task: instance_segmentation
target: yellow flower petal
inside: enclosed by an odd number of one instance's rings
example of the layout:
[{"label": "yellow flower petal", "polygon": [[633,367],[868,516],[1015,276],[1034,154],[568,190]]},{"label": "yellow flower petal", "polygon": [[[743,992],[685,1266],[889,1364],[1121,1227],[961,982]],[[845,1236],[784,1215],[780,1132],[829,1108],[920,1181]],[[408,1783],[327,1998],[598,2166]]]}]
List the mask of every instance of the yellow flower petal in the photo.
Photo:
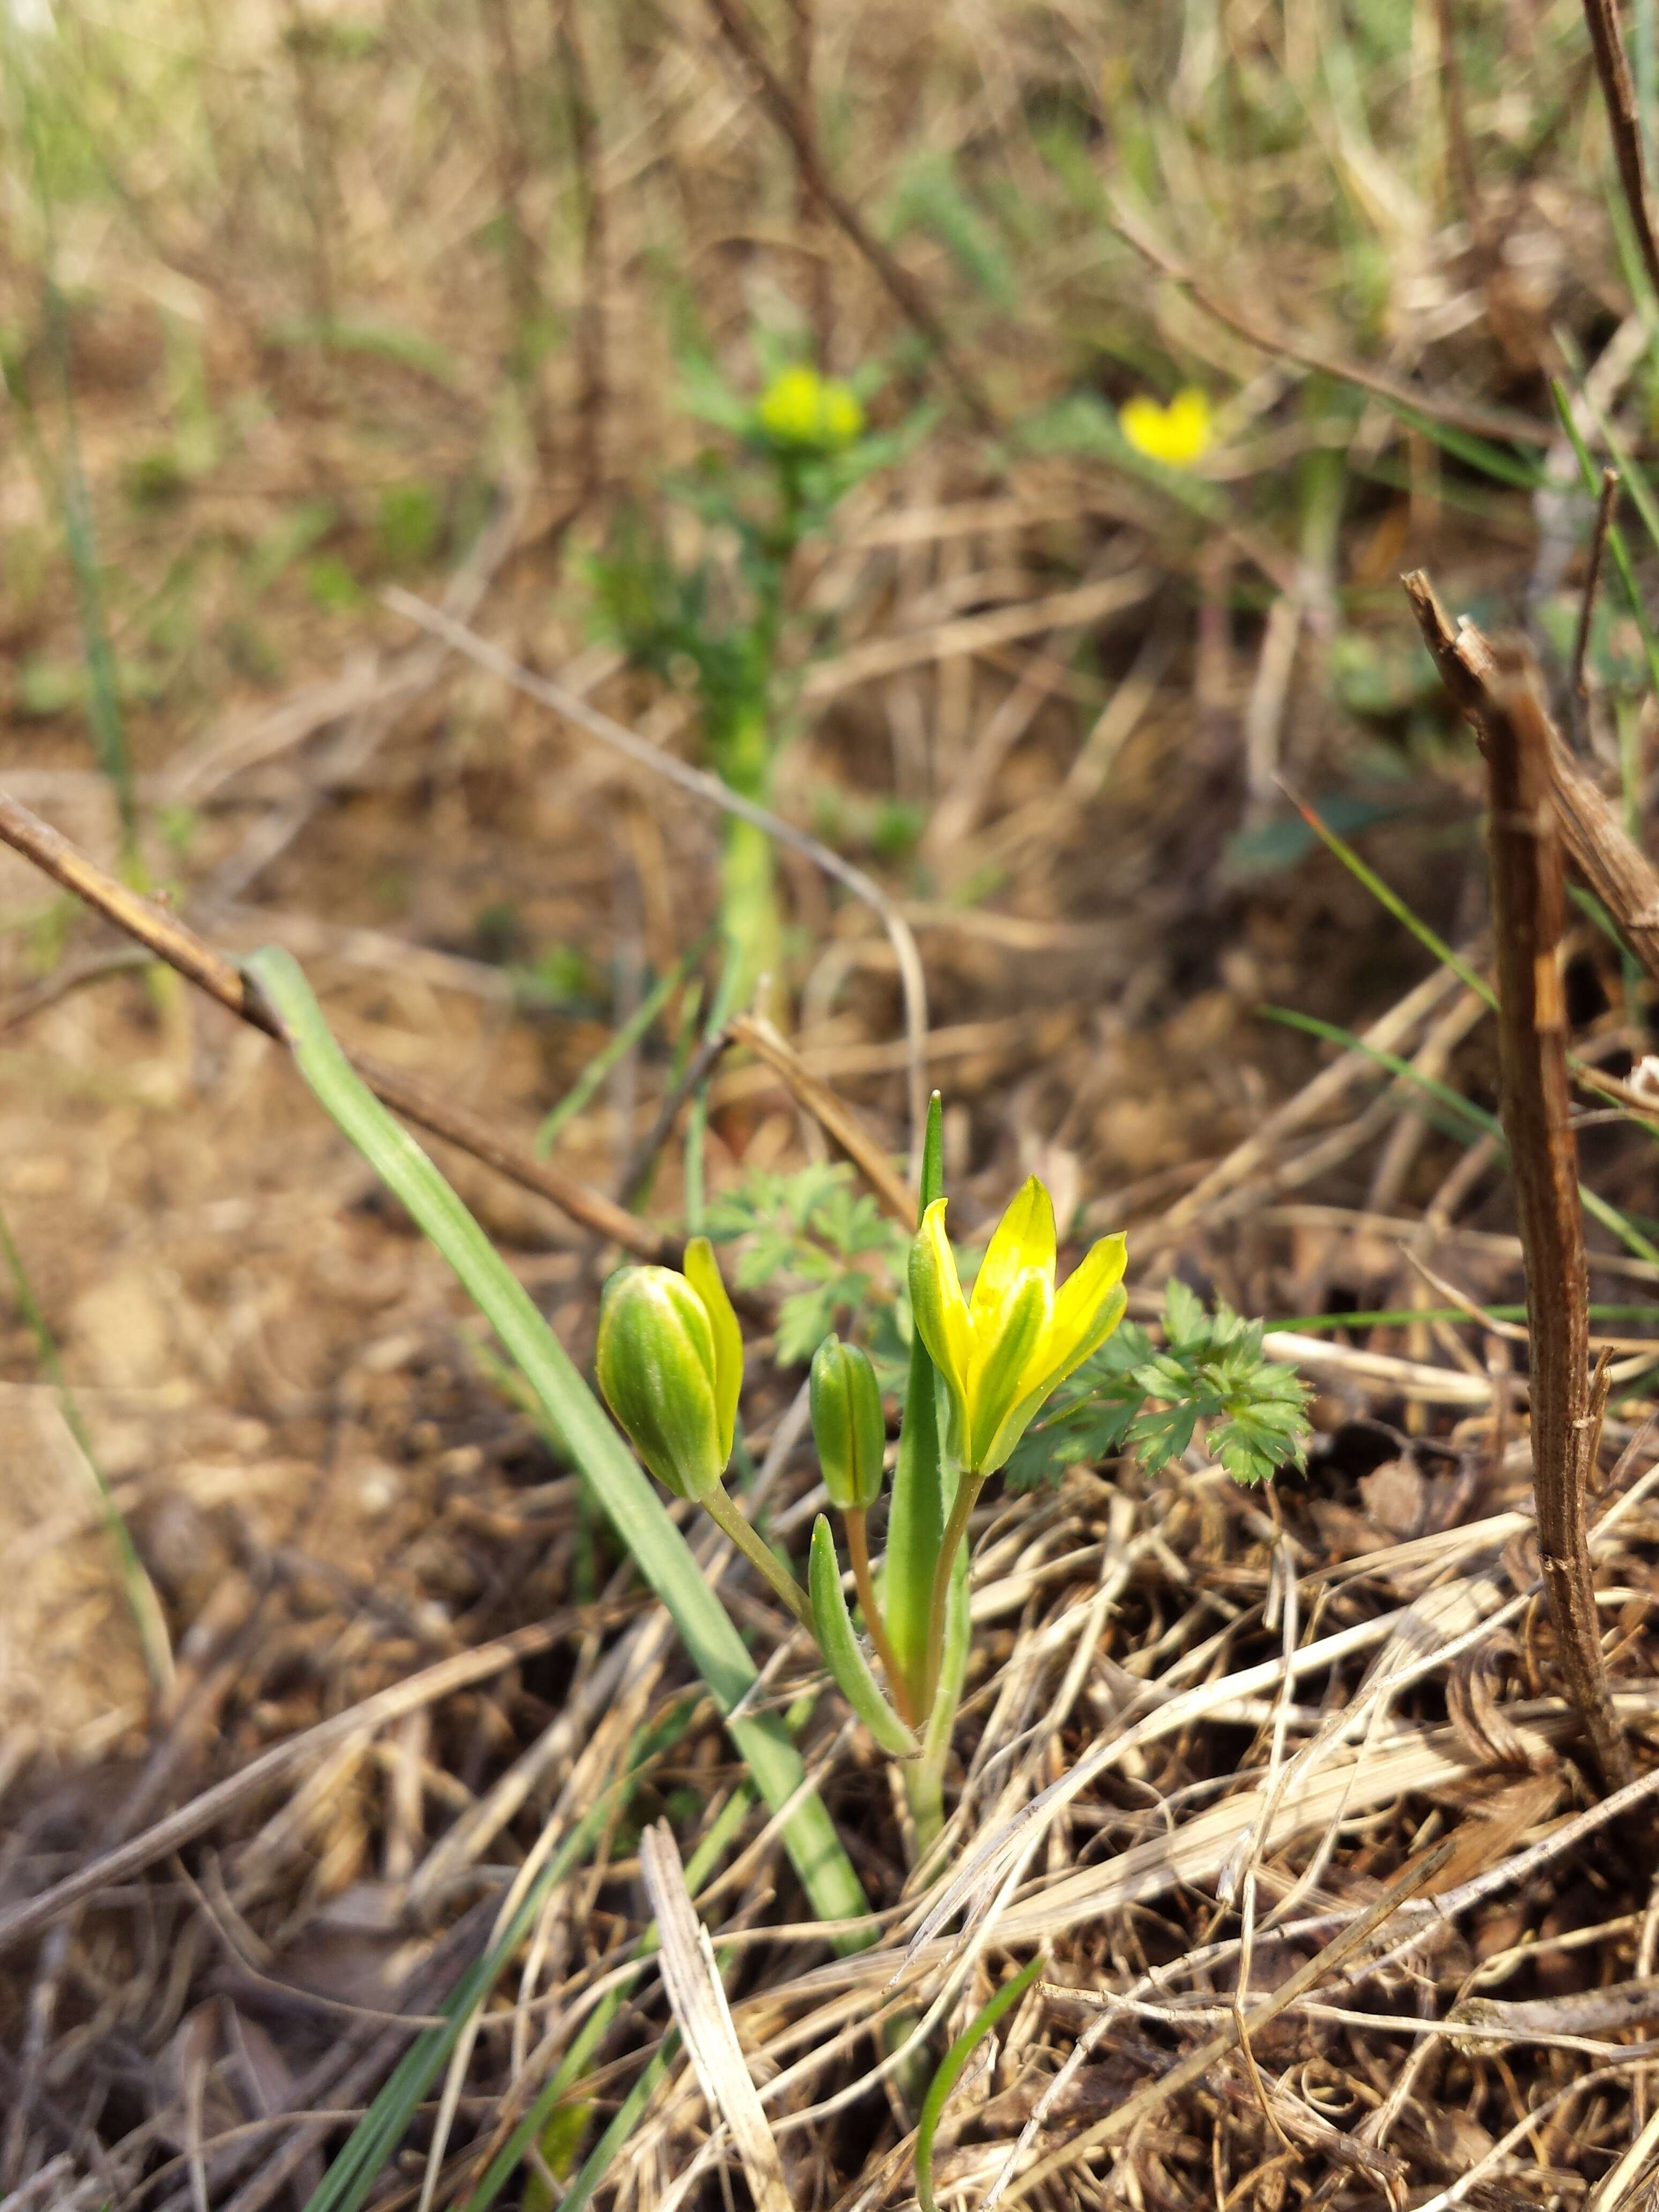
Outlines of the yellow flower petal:
[{"label": "yellow flower petal", "polygon": [[1013,1295],[1004,1303],[991,1329],[980,1334],[975,1346],[975,1359],[969,1395],[969,1431],[962,1452],[966,1463],[974,1471],[988,1474],[1002,1462],[994,1449],[1011,1412],[1029,1393],[1028,1372],[1048,1337],[1052,1302],[1051,1279],[1033,1269],[1024,1273]]},{"label": "yellow flower petal", "polygon": [[965,1448],[969,1432],[973,1334],[955,1260],[944,1224],[947,1201],[940,1198],[927,1207],[912,1246],[909,1265],[909,1283],[915,1322],[932,1359],[948,1386],[960,1447]]},{"label": "yellow flower petal", "polygon": [[1119,1234],[1103,1238],[1095,1244],[1055,1295],[1050,1333],[1051,1344],[1069,1363],[1054,1378],[1057,1382],[1101,1346],[1121,1315],[1122,1301],[1114,1308],[1113,1297],[1121,1281],[1127,1264],[1127,1241]]},{"label": "yellow flower petal", "polygon": [[729,1461],[734,1440],[736,1416],[743,1378],[743,1346],[739,1325],[721,1276],[710,1241],[705,1237],[695,1237],[686,1243],[683,1272],[707,1312],[710,1326],[714,1358],[713,1378],[717,1425],[723,1459]]},{"label": "yellow flower petal", "polygon": [[1043,1184],[1033,1175],[1006,1207],[991,1239],[974,1285],[969,1311],[976,1332],[988,1326],[1017,1289],[1024,1274],[1034,1269],[1045,1272],[1051,1285],[1056,1261],[1056,1238],[1052,1202]]}]

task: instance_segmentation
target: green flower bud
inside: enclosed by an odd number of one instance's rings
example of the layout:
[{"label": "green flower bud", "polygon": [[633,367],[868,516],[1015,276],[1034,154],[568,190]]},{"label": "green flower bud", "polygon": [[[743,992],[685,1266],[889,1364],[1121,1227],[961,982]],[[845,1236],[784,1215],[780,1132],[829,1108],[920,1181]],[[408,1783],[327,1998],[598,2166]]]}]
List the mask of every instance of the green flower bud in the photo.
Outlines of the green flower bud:
[{"label": "green flower bud", "polygon": [[882,1486],[885,1426],[879,1389],[872,1364],[864,1352],[831,1334],[821,1343],[811,1364],[810,1380],[811,1419],[822,1471],[832,1503],[842,1511],[869,1509],[877,1500]]},{"label": "green flower bud", "polygon": [[698,1237],[687,1244],[684,1274],[660,1266],[630,1266],[619,1270],[605,1286],[601,1305],[596,1356],[597,1379],[608,1407],[651,1472],[675,1495],[701,1500],[720,1483],[731,1458],[742,1374],[741,1333],[708,1239]]}]

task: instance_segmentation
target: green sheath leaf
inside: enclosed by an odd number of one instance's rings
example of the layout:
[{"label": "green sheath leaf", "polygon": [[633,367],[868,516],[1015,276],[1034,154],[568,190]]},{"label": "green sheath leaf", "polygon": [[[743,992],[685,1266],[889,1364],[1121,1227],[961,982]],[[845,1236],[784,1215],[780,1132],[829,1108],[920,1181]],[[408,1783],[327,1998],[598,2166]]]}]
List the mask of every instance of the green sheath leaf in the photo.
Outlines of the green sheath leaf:
[{"label": "green sheath leaf", "polygon": [[913,1734],[889,1705],[866,1661],[846,1605],[834,1540],[827,1517],[820,1514],[815,1522],[810,1553],[809,1588],[816,1636],[827,1666],[853,1709],[883,1749],[897,1759],[917,1757],[921,1747]]}]

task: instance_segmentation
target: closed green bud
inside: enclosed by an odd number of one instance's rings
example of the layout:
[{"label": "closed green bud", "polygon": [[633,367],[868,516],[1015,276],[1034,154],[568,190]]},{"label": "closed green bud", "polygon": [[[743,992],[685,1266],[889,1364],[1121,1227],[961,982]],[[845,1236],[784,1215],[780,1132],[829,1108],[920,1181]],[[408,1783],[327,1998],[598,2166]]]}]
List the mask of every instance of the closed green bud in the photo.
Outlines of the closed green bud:
[{"label": "closed green bud", "polygon": [[742,1374],[742,1343],[738,1326],[708,1239],[698,1237],[687,1244],[684,1274],[659,1265],[623,1267],[606,1285],[601,1305],[596,1354],[597,1378],[606,1404],[650,1471],[675,1495],[701,1500],[720,1483],[731,1458]]},{"label": "closed green bud", "polygon": [[867,1509],[875,1504],[881,1489],[886,1430],[878,1384],[871,1362],[863,1351],[830,1334],[819,1346],[811,1364],[810,1381],[811,1419],[821,1468],[831,1501],[842,1511]]}]

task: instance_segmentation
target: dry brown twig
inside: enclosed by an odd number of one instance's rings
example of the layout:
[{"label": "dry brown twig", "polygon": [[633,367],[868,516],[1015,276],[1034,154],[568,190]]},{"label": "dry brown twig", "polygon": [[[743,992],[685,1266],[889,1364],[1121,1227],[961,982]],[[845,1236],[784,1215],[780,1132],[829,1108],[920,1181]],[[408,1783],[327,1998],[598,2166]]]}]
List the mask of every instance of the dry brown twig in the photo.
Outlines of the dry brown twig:
[{"label": "dry brown twig", "polygon": [[1636,90],[1625,47],[1615,0],[1583,0],[1584,13],[1607,116],[1622,189],[1650,282],[1659,290],[1659,250],[1648,192]]},{"label": "dry brown twig", "polygon": [[[243,1021],[280,1042],[279,1031],[239,969],[174,915],[122,884],[31,811],[0,793],[0,838]],[[662,1261],[677,1256],[677,1246],[596,1190],[507,1142],[484,1118],[439,1098],[399,1071],[357,1057],[352,1064],[386,1106],[550,1202],[597,1235],[646,1260]]]},{"label": "dry brown twig", "polygon": [[1351,1925],[1287,1978],[1267,1998],[1240,2018],[1233,2018],[1215,2037],[1063,2146],[1042,2159],[1016,2182],[1000,2201],[1012,2203],[1030,2197],[1043,2179],[1073,2167],[1093,2150],[1116,2140],[1184,2088],[1199,2081],[1216,2063],[1306,1994],[1354,1954],[1407,1900],[1435,1878],[1456,1848],[1449,1839],[1436,1847],[1413,1865]]},{"label": "dry brown twig", "polygon": [[1607,538],[1621,479],[1618,470],[1609,467],[1603,470],[1596,515],[1591,539],[1571,664],[1571,680],[1572,695],[1581,719],[1588,706],[1586,665],[1593,618]]},{"label": "dry brown twig", "polygon": [[1589,1354],[1589,1284],[1566,1060],[1566,1016],[1558,955],[1565,901],[1562,863],[1552,802],[1548,732],[1524,657],[1503,658],[1488,720],[1489,839],[1504,1125],[1510,1157],[1522,1245],[1530,1345],[1531,1431],[1540,1563],[1565,1678],[1606,1784],[1617,1789],[1632,1778],[1629,1750],[1613,1714],[1604,1668],[1584,1519],[1607,1394],[1605,1360],[1592,1376]]},{"label": "dry brown twig", "polygon": [[[1659,981],[1659,875],[1623,828],[1613,808],[1589,775],[1576,763],[1548,715],[1543,714],[1552,798],[1563,839],[1575,866],[1605,906],[1649,974]],[[1426,573],[1416,570],[1401,578],[1420,629],[1449,694],[1485,744],[1492,684],[1498,672],[1498,659],[1491,641],[1466,618],[1454,627],[1438,602]]]},{"label": "dry brown twig", "polygon": [[980,430],[994,435],[1001,426],[978,378],[964,366],[945,328],[918,283],[874,234],[827,172],[812,119],[766,59],[754,30],[736,0],[709,0],[709,5],[730,43],[753,74],[762,101],[793,147],[802,180],[871,267],[899,309],[928,342]]},{"label": "dry brown twig", "polygon": [[915,1228],[917,1216],[916,1195],[896,1174],[884,1154],[858,1118],[830,1087],[814,1074],[772,1024],[757,1016],[738,1016],[731,1022],[726,1033],[732,1042],[745,1047],[775,1071],[790,1093],[860,1172],[887,1212],[906,1229]]},{"label": "dry brown twig", "polygon": [[1570,1103],[1565,1017],[1558,957],[1565,901],[1558,823],[1565,751],[1545,711],[1525,653],[1494,647],[1474,631],[1452,639],[1425,578],[1407,578],[1407,588],[1449,690],[1475,725],[1490,777],[1489,843],[1504,1129],[1516,1191],[1528,1315],[1534,1477],[1541,1567],[1565,1680],[1605,1782],[1615,1789],[1631,1779],[1630,1753],[1613,1712],[1602,1658],[1584,1516],[1607,1390],[1604,1367],[1592,1378],[1589,1356],[1588,1274]]}]

